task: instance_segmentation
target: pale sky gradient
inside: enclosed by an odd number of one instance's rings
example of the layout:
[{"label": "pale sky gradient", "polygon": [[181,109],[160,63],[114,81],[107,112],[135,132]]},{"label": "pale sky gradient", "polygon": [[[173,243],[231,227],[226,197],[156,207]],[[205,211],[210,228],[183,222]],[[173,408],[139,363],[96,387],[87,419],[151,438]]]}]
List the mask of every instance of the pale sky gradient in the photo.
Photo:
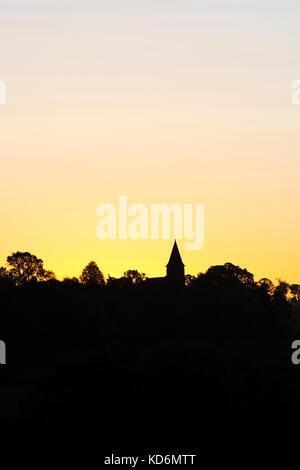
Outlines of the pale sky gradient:
[{"label": "pale sky gradient", "polygon": [[213,265],[229,261],[253,272],[256,278],[267,277],[300,283],[300,212],[300,105],[291,105],[291,82],[300,78],[300,1],[241,0],[237,1],[191,0],[69,0],[0,0],[0,79],[7,83],[7,105],[0,107],[1,205],[0,266],[12,251],[30,251],[43,259],[47,268],[55,271],[58,277],[77,275],[90,260],[95,260],[104,273],[119,276],[126,269],[138,269],[149,275],[163,275],[173,241],[101,241],[96,238],[96,207],[102,203],[117,203],[119,195],[127,195],[130,203],[204,203],[206,209],[204,249],[197,252],[184,251],[184,241],[178,242],[187,272],[195,274]]}]

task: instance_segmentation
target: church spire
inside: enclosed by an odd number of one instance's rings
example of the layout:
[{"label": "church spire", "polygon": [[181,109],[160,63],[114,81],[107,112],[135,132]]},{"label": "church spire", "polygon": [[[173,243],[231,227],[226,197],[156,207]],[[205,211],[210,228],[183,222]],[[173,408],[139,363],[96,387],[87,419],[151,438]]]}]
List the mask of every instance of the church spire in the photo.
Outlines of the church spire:
[{"label": "church spire", "polygon": [[177,244],[176,240],[175,239],[174,243],[170,257],[169,261],[167,265],[167,266],[172,265],[178,265],[182,264],[184,267],[181,257]]},{"label": "church spire", "polygon": [[173,284],[184,285],[185,281],[184,267],[177,244],[175,240],[167,267],[167,280]]}]

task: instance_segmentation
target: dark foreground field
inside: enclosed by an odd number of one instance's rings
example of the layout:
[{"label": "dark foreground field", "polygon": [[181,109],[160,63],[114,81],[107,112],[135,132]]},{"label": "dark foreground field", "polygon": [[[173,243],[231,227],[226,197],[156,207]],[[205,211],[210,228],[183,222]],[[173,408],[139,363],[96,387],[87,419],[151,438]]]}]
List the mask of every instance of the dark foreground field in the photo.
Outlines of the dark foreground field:
[{"label": "dark foreground field", "polygon": [[171,422],[225,413],[252,412],[274,410],[278,413],[296,413],[300,403],[300,382],[298,368],[291,363],[291,342],[295,339],[291,330],[290,311],[287,302],[270,300],[265,292],[254,291],[244,286],[228,289],[210,286],[158,290],[141,287],[131,288],[101,288],[46,283],[24,287],[4,286],[1,293],[1,335],[7,346],[7,364],[1,367],[1,418],[5,421],[39,426],[78,423],[100,423],[108,431],[115,432],[130,421],[143,429],[154,423],[160,427]]}]

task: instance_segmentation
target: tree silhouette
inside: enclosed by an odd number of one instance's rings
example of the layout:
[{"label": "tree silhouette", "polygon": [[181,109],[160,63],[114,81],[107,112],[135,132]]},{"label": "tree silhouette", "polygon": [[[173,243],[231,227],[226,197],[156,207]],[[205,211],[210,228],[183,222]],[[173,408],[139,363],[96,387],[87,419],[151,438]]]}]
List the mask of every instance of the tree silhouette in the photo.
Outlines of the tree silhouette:
[{"label": "tree silhouette", "polygon": [[147,277],[145,273],[141,273],[136,270],[128,270],[124,272],[124,278],[127,279],[132,286],[136,286],[139,285],[146,280]]},{"label": "tree silhouette", "polygon": [[245,269],[239,267],[231,263],[226,263],[223,265],[218,265],[212,266],[204,273],[199,273],[195,280],[191,279],[191,284],[194,286],[209,285],[217,287],[223,287],[227,286],[233,287],[237,287],[238,285],[248,287],[250,288],[255,286],[254,279],[254,275]]},{"label": "tree silhouette", "polygon": [[8,288],[14,285],[13,281],[10,275],[9,276],[9,271],[5,268],[7,267],[0,267],[0,288]]},{"label": "tree silhouette", "polygon": [[43,261],[35,256],[28,252],[16,252],[7,257],[7,263],[9,267],[7,271],[10,278],[14,281],[16,285],[23,285],[30,282],[39,282],[46,281],[51,279],[55,279],[54,272],[45,270],[43,266]]},{"label": "tree silhouette", "polygon": [[296,284],[293,284],[288,287],[290,287],[290,291],[292,296],[292,302],[295,303],[299,303],[300,301],[300,285]]},{"label": "tree silhouette", "polygon": [[4,267],[0,267],[0,279],[5,279],[9,278],[9,274],[7,269]]},{"label": "tree silhouette", "polygon": [[63,286],[69,287],[78,286],[79,286],[80,283],[78,278],[74,277],[70,278],[71,277],[64,277],[62,281]]},{"label": "tree silhouette", "polygon": [[92,261],[84,268],[80,277],[80,282],[85,285],[91,286],[92,285],[104,286],[105,284],[105,279],[103,274],[97,265],[94,261]]},{"label": "tree silhouette", "polygon": [[271,296],[274,294],[275,287],[272,281],[267,278],[262,278],[257,282],[257,286],[263,291],[267,294]]},{"label": "tree silhouette", "polygon": [[273,298],[278,302],[285,302],[288,298],[290,291],[289,284],[286,282],[279,279],[278,280],[278,284],[275,289],[274,292]]},{"label": "tree silhouette", "polygon": [[186,274],[185,277],[185,284],[186,286],[190,286],[194,283],[195,279],[195,276],[194,275]]}]

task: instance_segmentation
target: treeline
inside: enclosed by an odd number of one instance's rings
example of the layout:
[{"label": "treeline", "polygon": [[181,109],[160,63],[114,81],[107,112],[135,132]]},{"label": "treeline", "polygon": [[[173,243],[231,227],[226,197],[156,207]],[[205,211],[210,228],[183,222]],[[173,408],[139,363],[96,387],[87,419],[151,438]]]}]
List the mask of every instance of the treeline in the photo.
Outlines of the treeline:
[{"label": "treeline", "polygon": [[[28,252],[16,252],[8,256],[6,266],[0,268],[0,287],[11,286],[25,286],[43,283],[53,287],[59,285],[73,287],[104,287],[119,288],[142,287],[147,279],[147,275],[136,270],[126,270],[121,278],[116,278],[109,275],[106,279],[103,273],[94,261],[89,262],[79,277],[65,277],[62,281],[58,281],[54,272],[45,269],[43,265],[43,260]],[[263,278],[256,282],[254,280],[254,275],[246,269],[243,269],[231,263],[226,263],[223,265],[211,266],[205,273],[200,273],[196,276],[188,274],[185,277],[185,284],[187,288],[198,288],[206,289],[209,287],[236,293],[241,288],[246,289],[257,295],[266,296],[274,302],[283,302],[293,305],[300,303],[300,285],[288,283],[278,279],[276,286],[269,278]]]},{"label": "treeline", "polygon": [[8,256],[6,266],[0,267],[0,280],[1,284],[20,286],[33,285],[39,283],[46,283],[53,286],[59,283],[69,286],[71,285],[76,286],[76,285],[104,287],[105,286],[129,287],[138,285],[147,279],[146,275],[135,270],[129,270],[124,273],[123,277],[117,279],[111,276],[106,279],[104,275],[95,262],[91,261],[83,270],[79,278],[75,277],[65,277],[62,281],[58,281],[54,272],[44,268],[43,264],[43,260],[28,252],[15,252]]}]

